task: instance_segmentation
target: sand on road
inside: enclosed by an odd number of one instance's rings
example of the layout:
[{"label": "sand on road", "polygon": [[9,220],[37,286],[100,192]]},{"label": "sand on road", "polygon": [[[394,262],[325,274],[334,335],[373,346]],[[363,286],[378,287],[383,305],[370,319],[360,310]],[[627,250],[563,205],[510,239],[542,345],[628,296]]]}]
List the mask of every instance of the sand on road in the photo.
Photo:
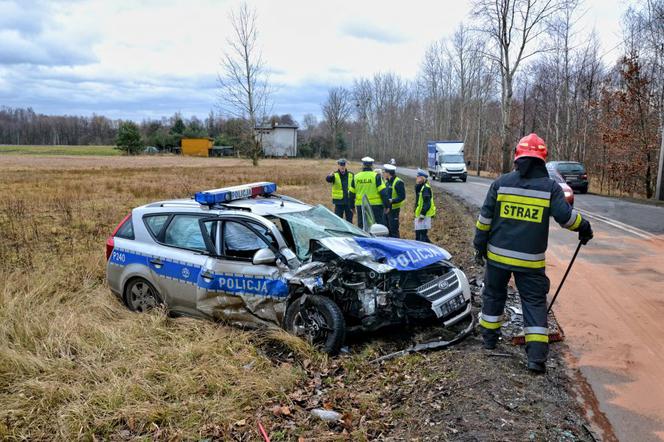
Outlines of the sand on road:
[{"label": "sand on road", "polygon": [[[559,297],[554,310],[565,331],[573,362],[588,380],[600,404],[600,408],[611,422],[619,440],[664,440],[664,237],[646,240],[604,229],[597,224],[595,238],[588,246],[583,247]],[[551,293],[554,293],[574,250],[574,244],[568,239],[563,243],[553,240],[547,255],[549,277],[552,282]]]}]

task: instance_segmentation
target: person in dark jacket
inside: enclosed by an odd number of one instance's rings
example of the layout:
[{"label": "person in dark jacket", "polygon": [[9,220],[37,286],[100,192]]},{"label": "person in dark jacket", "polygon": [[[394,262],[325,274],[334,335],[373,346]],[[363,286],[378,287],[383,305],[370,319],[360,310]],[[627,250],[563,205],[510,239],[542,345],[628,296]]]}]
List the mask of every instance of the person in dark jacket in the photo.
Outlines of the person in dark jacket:
[{"label": "person in dark jacket", "polygon": [[416,236],[416,240],[429,243],[431,242],[428,236],[428,231],[431,227],[432,218],[436,215],[436,208],[431,187],[428,181],[428,175],[426,171],[418,169],[416,178],[415,195],[415,203],[416,203],[414,215],[415,219],[414,224]]},{"label": "person in dark jacket", "polygon": [[335,214],[341,218],[345,218],[348,222],[352,223],[353,219],[353,214],[355,209],[354,204],[353,184],[354,174],[347,170],[347,162],[344,158],[337,160],[338,170],[329,174],[326,178],[327,182],[332,184],[332,200],[335,210]]},{"label": "person in dark jacket", "polygon": [[564,228],[578,232],[581,243],[586,244],[593,236],[590,223],[567,203],[561,187],[549,177],[545,164],[548,151],[543,140],[534,133],[521,139],[515,150],[515,171],[501,176],[491,184],[477,221],[474,242],[477,264],[482,266],[487,258],[480,325],[485,349],[492,349],[496,347],[500,334],[501,320],[506,299],[508,283],[512,274],[522,301],[528,370],[539,373],[545,372],[548,353],[547,296],[550,284],[545,272],[545,252],[547,248],[550,215]]},{"label": "person in dark jacket", "polygon": [[400,209],[404,202],[406,197],[405,184],[400,178],[396,176],[396,166],[389,164],[385,164],[384,167],[383,178],[386,184],[386,192],[389,197],[388,202],[387,200],[389,206],[385,209],[386,214],[385,216],[390,237],[399,238],[400,236],[400,219]]}]

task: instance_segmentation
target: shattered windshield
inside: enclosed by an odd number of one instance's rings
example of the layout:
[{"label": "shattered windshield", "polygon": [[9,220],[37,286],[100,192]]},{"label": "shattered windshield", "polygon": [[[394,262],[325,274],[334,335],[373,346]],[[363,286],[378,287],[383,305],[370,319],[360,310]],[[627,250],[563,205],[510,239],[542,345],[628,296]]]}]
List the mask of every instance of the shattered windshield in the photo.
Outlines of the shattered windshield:
[{"label": "shattered windshield", "polygon": [[366,237],[370,235],[355,226],[341,219],[328,209],[320,204],[306,211],[277,215],[277,217],[286,222],[292,236],[298,258],[303,261],[308,258],[310,254],[309,248],[311,239],[319,239],[338,236],[361,236]]}]

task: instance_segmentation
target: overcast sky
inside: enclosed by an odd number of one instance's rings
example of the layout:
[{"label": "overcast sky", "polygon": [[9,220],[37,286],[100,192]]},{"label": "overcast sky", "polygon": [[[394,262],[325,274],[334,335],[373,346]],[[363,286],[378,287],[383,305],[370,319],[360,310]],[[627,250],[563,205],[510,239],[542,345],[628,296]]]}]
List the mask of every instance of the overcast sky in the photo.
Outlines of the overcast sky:
[{"label": "overcast sky", "polygon": [[[218,95],[216,78],[229,29],[228,12],[240,3],[234,0],[156,0],[58,1],[0,0],[0,105],[15,107],[32,107],[40,113],[89,115],[93,112],[115,118],[143,119],[169,116],[179,110],[183,115],[204,117],[217,106]],[[333,0],[258,0],[248,2],[258,11],[260,40],[264,57],[273,72],[271,79],[277,85],[273,113],[291,113],[298,120],[306,113],[319,114],[329,86],[349,84],[356,78],[390,70],[411,79],[415,76],[426,48],[431,42],[451,34],[461,21],[467,20],[471,2],[462,0],[401,1]],[[620,40],[620,20],[629,0],[585,0],[586,15],[579,22],[579,30],[597,30],[607,62],[618,56],[616,47]]]}]

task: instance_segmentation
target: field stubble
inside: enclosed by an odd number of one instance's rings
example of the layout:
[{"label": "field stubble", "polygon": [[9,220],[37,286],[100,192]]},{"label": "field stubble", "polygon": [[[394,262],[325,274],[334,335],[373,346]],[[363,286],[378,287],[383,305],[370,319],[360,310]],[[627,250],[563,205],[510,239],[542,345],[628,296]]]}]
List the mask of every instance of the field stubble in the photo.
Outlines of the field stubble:
[{"label": "field stubble", "polygon": [[[356,439],[400,439],[423,435],[443,440],[454,439],[468,431],[494,439],[495,434],[547,437],[569,427],[578,435],[578,418],[563,388],[560,374],[525,384],[512,373],[503,383],[531,394],[556,393],[540,407],[530,405],[516,416],[469,390],[460,402],[455,395],[432,393],[441,387],[464,393],[466,383],[522,370],[515,358],[494,362],[483,357],[477,345],[466,344],[461,351],[404,357],[378,367],[367,362],[395,344],[378,340],[358,344],[351,355],[330,360],[297,339],[282,332],[252,332],[187,318],[171,319],[162,310],[143,315],[131,313],[111,295],[104,283],[104,240],[120,220],[134,207],[154,200],[190,196],[197,190],[262,180],[277,181],[282,192],[312,203],[329,203],[329,186],[322,178],[335,167],[332,161],[266,160],[256,169],[247,161],[231,159],[151,158],[38,158],[33,169],[28,158],[0,158],[0,437],[4,439],[54,440],[93,439],[128,440],[139,438],[166,440],[212,439],[257,440],[256,420],[263,420],[275,441],[300,436],[308,440],[352,437]],[[431,239],[447,248],[461,265],[470,263],[471,218],[460,205],[446,196],[436,196],[440,216],[435,219]],[[311,418],[308,410],[316,405],[346,412],[341,424],[329,425]],[[408,199],[402,211],[402,233],[412,239],[412,183],[408,182]],[[497,425],[508,426],[509,431],[497,430]]]}]

